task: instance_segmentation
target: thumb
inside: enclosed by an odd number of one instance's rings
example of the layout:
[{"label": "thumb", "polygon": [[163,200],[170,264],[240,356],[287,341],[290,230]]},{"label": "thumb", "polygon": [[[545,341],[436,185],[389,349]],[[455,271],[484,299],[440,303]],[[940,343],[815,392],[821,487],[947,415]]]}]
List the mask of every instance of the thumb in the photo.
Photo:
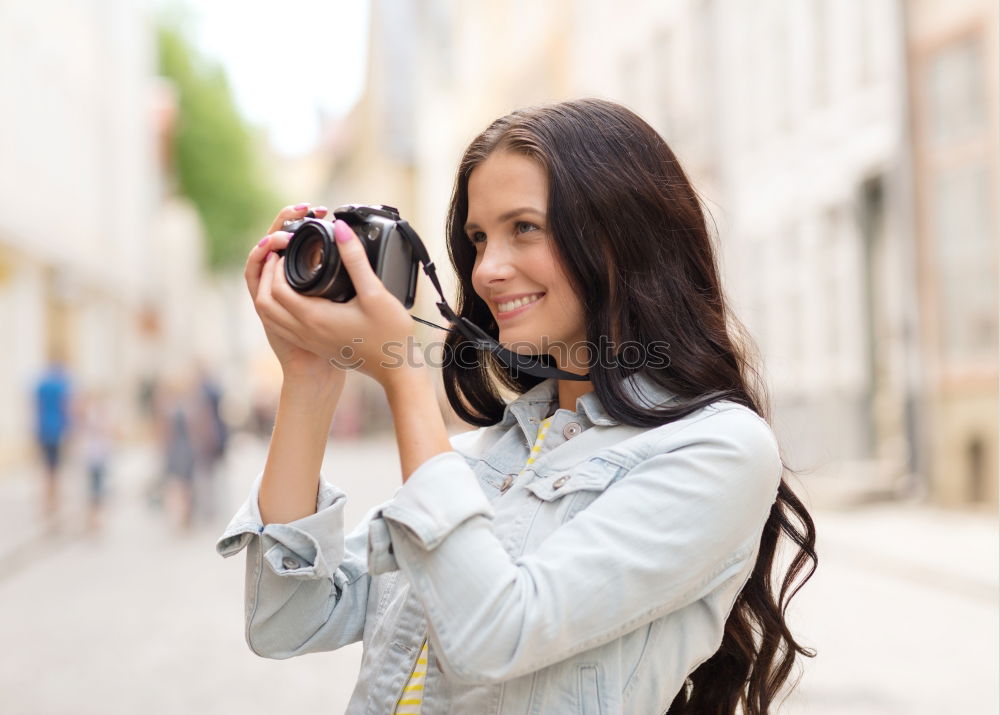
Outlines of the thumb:
[{"label": "thumb", "polygon": [[338,219],[334,224],[334,234],[341,260],[348,272],[358,297],[373,295],[383,290],[383,285],[372,269],[365,249],[360,240],[347,223]]}]

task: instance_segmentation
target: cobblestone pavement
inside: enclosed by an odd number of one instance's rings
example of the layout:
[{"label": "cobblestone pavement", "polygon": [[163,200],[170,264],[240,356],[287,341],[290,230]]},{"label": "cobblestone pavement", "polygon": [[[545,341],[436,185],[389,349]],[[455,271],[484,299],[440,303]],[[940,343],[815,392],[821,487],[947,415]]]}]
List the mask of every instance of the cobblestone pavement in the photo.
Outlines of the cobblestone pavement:
[{"label": "cobblestone pavement", "polygon": [[[35,525],[35,485],[27,475],[0,475],[0,514],[11,536],[0,549],[0,712],[21,715],[190,712],[204,714],[342,713],[357,675],[361,646],[284,661],[265,660],[251,654],[243,639],[243,555],[225,561],[214,553],[214,542],[263,462],[264,445],[241,438],[230,455],[221,507],[213,522],[183,534],[147,502],[146,489],[154,472],[152,455],[137,450],[121,457],[110,477],[112,496],[104,532],[90,537],[82,529],[80,478],[68,487],[64,520],[58,533],[46,534]],[[806,662],[801,685],[783,711],[808,715],[985,714],[998,712],[997,520],[994,516],[884,503],[850,510],[816,510],[822,568],[794,603],[789,616],[800,640],[819,651],[817,658]],[[368,507],[390,496],[398,485],[398,459],[392,439],[332,445],[323,471],[349,493],[348,522],[357,521]]]}]

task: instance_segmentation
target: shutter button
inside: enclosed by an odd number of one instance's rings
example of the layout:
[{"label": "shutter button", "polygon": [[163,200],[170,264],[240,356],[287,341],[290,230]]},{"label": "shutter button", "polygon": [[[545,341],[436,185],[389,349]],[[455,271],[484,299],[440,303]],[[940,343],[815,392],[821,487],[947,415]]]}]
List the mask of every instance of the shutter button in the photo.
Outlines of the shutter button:
[{"label": "shutter button", "polygon": [[554,490],[560,488],[566,484],[570,478],[569,475],[563,475],[554,481],[552,487]]},{"label": "shutter button", "polygon": [[513,475],[507,475],[504,480],[500,488],[500,492],[504,493],[509,490],[512,484],[514,479]]},{"label": "shutter button", "polygon": [[563,431],[563,435],[566,440],[570,439],[581,433],[582,429],[580,424],[576,422],[569,422],[564,426]]}]

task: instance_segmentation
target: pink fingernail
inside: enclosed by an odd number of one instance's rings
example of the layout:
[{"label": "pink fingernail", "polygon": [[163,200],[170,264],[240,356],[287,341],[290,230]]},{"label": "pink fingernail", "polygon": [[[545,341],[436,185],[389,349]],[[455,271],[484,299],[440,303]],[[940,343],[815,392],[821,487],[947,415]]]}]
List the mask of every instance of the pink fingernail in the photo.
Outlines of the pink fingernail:
[{"label": "pink fingernail", "polygon": [[345,243],[350,241],[352,237],[351,232],[349,228],[344,221],[338,219],[335,221],[334,226],[335,237],[338,243]]},{"label": "pink fingernail", "polygon": [[261,247],[265,245],[268,241],[270,237],[268,236],[263,237],[256,246]]},{"label": "pink fingernail", "polygon": [[307,203],[300,203],[293,206],[294,211],[295,210],[301,210],[306,208],[310,205]]}]

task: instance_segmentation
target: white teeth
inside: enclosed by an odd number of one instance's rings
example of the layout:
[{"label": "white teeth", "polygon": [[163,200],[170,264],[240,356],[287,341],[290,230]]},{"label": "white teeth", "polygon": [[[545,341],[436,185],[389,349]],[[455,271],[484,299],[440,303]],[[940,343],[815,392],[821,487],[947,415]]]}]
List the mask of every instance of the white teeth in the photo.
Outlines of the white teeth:
[{"label": "white teeth", "polygon": [[537,300],[544,294],[540,293],[507,302],[498,304],[498,308],[499,312],[508,312],[522,306]]}]

